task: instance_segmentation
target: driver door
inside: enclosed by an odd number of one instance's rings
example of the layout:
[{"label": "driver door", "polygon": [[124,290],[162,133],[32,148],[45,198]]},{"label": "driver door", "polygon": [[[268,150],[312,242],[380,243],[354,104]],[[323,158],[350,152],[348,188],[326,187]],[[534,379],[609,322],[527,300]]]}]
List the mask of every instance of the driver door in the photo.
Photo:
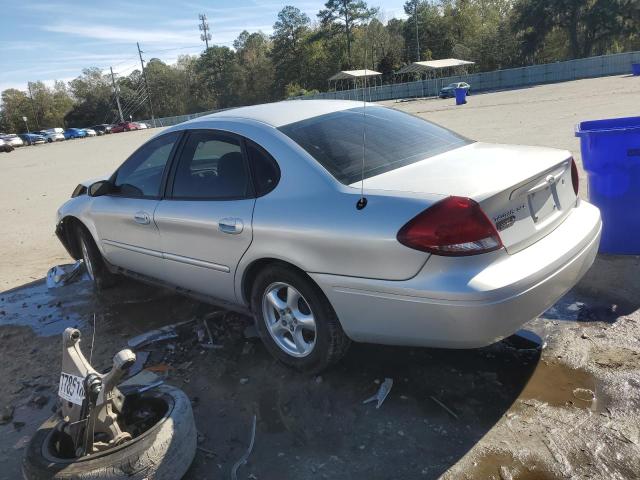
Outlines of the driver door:
[{"label": "driver door", "polygon": [[167,167],[180,137],[181,132],[171,132],[149,141],[136,151],[118,170],[112,179],[114,186],[110,194],[94,198],[91,208],[100,244],[105,258],[112,264],[134,272],[158,279],[163,278],[163,263],[159,233],[154,217],[165,179]]}]

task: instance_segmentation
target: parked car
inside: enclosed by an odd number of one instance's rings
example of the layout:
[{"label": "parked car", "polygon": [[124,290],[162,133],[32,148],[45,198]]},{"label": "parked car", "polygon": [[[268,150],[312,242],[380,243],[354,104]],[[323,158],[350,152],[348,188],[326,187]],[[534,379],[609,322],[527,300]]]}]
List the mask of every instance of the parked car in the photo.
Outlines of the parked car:
[{"label": "parked car", "polygon": [[18,135],[14,134],[0,134],[0,138],[4,140],[4,142],[10,145],[15,148],[25,145],[23,141]]},{"label": "parked car", "polygon": [[115,124],[114,124],[111,129],[111,133],[118,133],[126,131],[134,130],[138,130],[139,126],[134,122],[123,122]]},{"label": "parked car", "polygon": [[[64,141],[65,139],[64,134],[62,129],[49,129],[36,132],[35,133],[45,137],[47,143],[51,143],[57,141]],[[57,130],[61,130],[61,132],[55,131]]]},{"label": "parked car", "polygon": [[64,135],[65,139],[69,139],[82,138],[86,137],[87,135],[86,131],[84,129],[76,128],[70,128],[64,131]]},{"label": "parked car", "polygon": [[14,147],[11,145],[7,143],[2,139],[0,137],[0,151],[8,153],[14,150]]},{"label": "parked car", "polygon": [[86,132],[87,136],[91,137],[95,137],[97,134],[98,133],[94,130],[90,128],[84,128],[83,130]]},{"label": "parked car", "polygon": [[46,143],[46,137],[37,133],[29,132],[31,133],[25,133],[18,135],[22,140],[24,144],[30,146],[30,145],[41,144]]},{"label": "parked car", "polygon": [[98,136],[111,133],[111,128],[113,127],[109,124],[101,124],[90,127],[96,132]]},{"label": "parked car", "polygon": [[177,289],[202,299],[253,314],[259,334],[269,351],[284,364],[315,373],[341,358],[351,341],[453,348],[473,348],[488,345],[514,333],[526,322],[548,309],[583,276],[595,260],[601,232],[600,210],[578,197],[578,170],[568,150],[475,142],[426,120],[377,105],[343,101],[290,101],[225,110],[170,127],[143,144],[109,178],[81,183],[58,212],[56,233],[72,257],[83,260],[97,290],[116,282],[115,272]]},{"label": "parked car", "polygon": [[143,122],[135,122],[138,126],[141,129],[145,129],[149,128],[147,124]]},{"label": "parked car", "polygon": [[439,97],[442,98],[455,97],[455,88],[463,88],[467,90],[467,95],[469,95],[471,87],[468,83],[462,82],[455,82],[457,83],[452,83],[444,87],[440,90]]}]

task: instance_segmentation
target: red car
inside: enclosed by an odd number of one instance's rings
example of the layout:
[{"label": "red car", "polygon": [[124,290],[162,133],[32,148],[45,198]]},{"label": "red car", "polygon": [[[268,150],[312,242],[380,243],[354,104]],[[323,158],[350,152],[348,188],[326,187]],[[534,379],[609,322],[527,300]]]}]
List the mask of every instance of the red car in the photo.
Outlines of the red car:
[{"label": "red car", "polygon": [[134,130],[138,130],[140,128],[139,127],[136,123],[132,122],[119,122],[121,123],[114,124],[111,129],[111,133],[118,133],[126,131]]}]

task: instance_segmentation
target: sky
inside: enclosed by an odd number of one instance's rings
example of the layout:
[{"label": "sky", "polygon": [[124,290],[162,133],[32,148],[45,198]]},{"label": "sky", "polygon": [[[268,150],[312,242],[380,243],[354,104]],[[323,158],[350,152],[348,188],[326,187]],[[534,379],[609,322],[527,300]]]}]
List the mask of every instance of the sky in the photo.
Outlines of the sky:
[{"label": "sky", "polygon": [[[271,33],[279,11],[286,5],[295,5],[315,22],[317,13],[323,6],[324,1],[306,0],[297,1],[249,0],[186,1],[166,0],[147,1],[139,0],[88,0],[82,1],[60,0],[0,0],[0,91],[9,88],[27,89],[27,82],[40,80],[50,85],[56,80],[68,81],[81,74],[82,68],[99,67],[107,71],[111,65],[116,74],[126,75],[140,66],[136,43],[140,42],[145,60],[154,57],[172,64],[180,54],[199,54],[204,48],[198,28],[198,14],[203,13],[207,15],[212,37],[211,43],[231,47],[234,39],[244,30]],[[403,5],[405,0],[370,0],[370,6],[379,6],[382,20],[404,16]]]}]

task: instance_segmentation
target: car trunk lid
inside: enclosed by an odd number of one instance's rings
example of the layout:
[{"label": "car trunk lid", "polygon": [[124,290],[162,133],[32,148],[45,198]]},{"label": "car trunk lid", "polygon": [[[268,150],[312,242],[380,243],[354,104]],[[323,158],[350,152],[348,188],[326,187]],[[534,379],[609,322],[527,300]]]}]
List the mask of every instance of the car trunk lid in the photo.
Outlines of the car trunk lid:
[{"label": "car trunk lid", "polygon": [[566,151],[549,148],[487,144],[478,142],[366,179],[363,186],[367,189],[391,190],[401,192],[424,193],[467,197],[477,201],[496,227],[505,248],[509,253],[514,253],[532,244],[549,233],[562,222],[576,202],[576,195],[573,189],[571,174],[571,154]]}]

